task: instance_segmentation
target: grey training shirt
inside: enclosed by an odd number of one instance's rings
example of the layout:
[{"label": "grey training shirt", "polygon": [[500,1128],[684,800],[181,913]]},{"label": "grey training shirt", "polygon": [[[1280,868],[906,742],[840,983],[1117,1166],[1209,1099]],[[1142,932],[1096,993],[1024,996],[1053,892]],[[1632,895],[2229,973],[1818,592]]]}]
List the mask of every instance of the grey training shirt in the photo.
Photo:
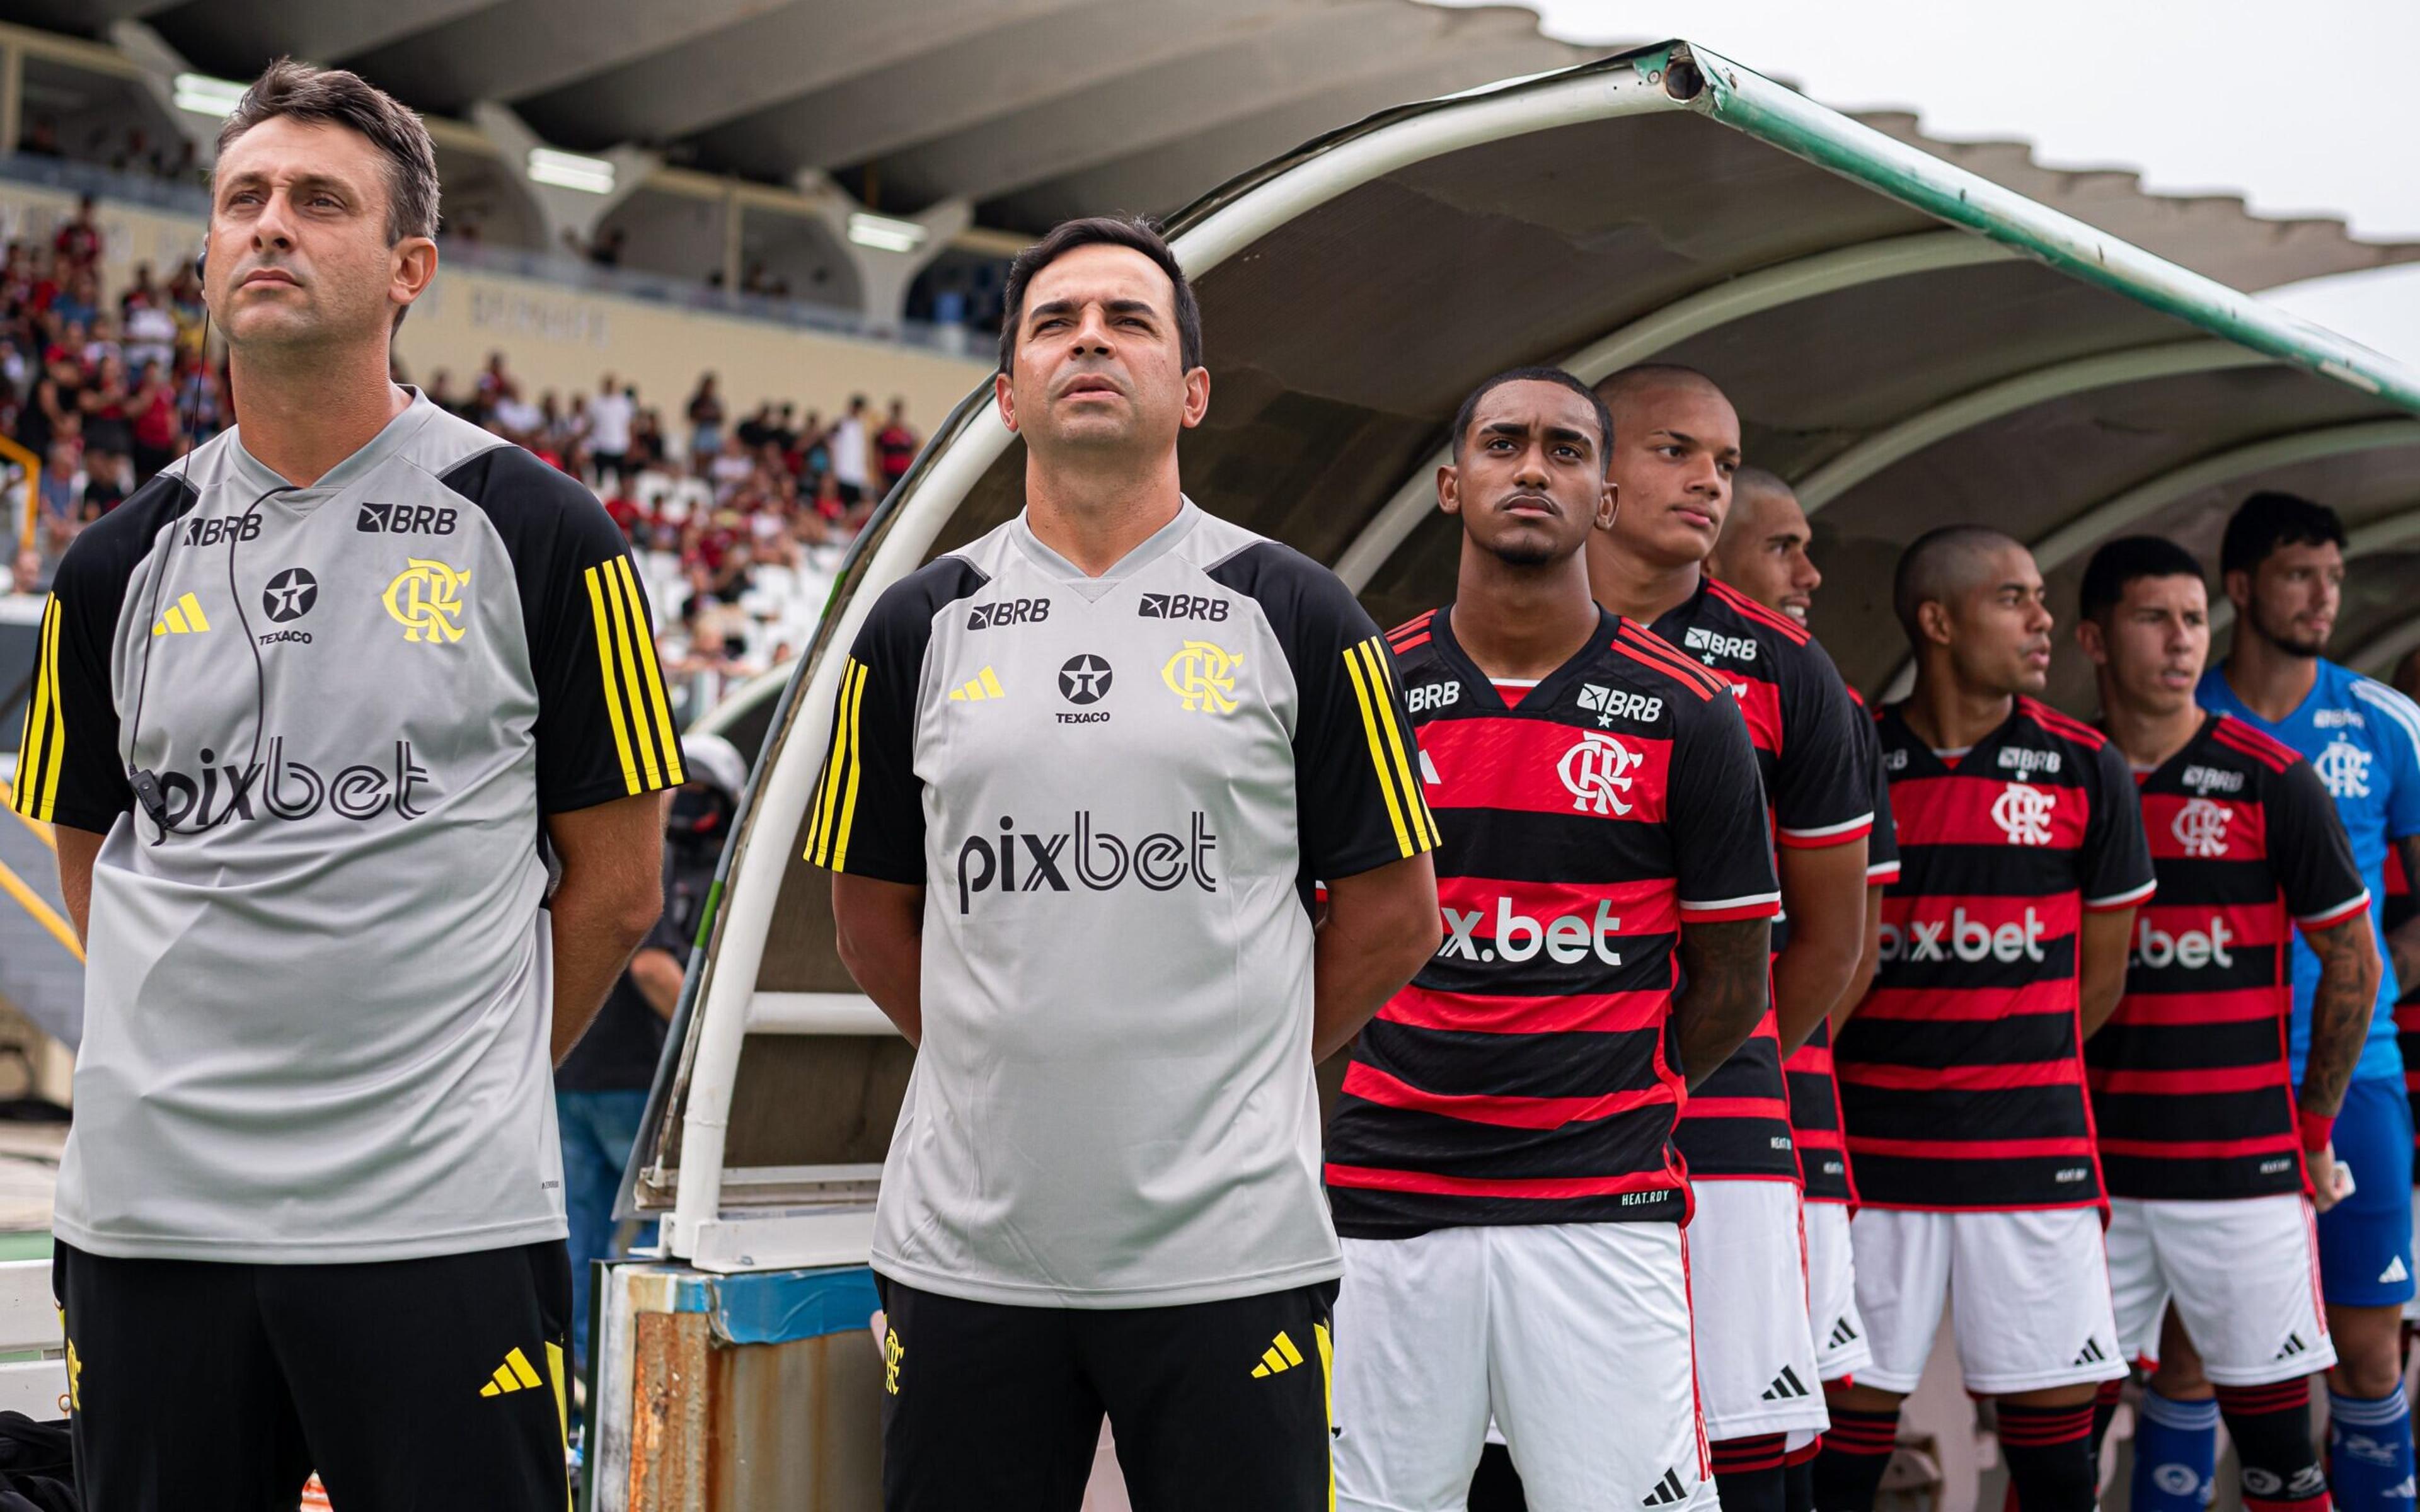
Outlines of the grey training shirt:
[{"label": "grey training shirt", "polygon": [[1021,516],[890,587],[874,607],[845,664],[832,745],[810,810],[808,859],[839,872],[925,887],[921,1047],[883,1175],[872,1257],[878,1272],[917,1288],[981,1302],[1086,1307],[1171,1305],[1281,1290],[1339,1275],[1340,1253],[1320,1183],[1320,1127],[1312,1073],[1312,880],[1348,876],[1435,847],[1413,745],[1383,640],[1342,584],[1307,558],[1184,503],[1178,516],[1100,579],[1090,578],[1037,540]]},{"label": "grey training shirt", "polygon": [[[166,470],[78,537],[62,563],[44,622],[13,801],[27,816],[106,834],[92,877],[85,1038],[75,1077],[76,1117],[57,1182],[55,1231],[97,1255],[276,1263],[384,1260],[532,1242],[566,1232],[548,1055],[551,995],[542,816],[678,784],[683,775],[642,596],[618,530],[582,485],[415,395],[408,409],[313,487],[254,499],[282,484],[228,432]],[[156,774],[166,827],[135,800],[129,769]]]}]

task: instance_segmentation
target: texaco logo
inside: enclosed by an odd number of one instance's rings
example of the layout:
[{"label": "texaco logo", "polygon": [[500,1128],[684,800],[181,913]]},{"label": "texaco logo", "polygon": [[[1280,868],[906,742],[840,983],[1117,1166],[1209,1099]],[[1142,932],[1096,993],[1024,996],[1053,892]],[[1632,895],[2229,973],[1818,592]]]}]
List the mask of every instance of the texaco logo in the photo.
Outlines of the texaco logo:
[{"label": "texaco logo", "polygon": [[1574,795],[1574,810],[1602,816],[1629,813],[1634,806],[1623,798],[1635,779],[1626,774],[1644,761],[1643,755],[1630,750],[1612,735],[1589,731],[1559,760],[1557,770],[1566,789]]},{"label": "texaco logo", "polygon": [[2216,858],[2226,856],[2227,848],[2226,832],[2232,818],[2232,808],[2203,798],[2194,798],[2180,808],[2172,824],[2172,834],[2181,846],[2186,856],[2199,858]]},{"label": "texaco logo", "polygon": [[1990,816],[2005,832],[2010,844],[2038,846],[2050,844],[2054,837],[2050,818],[2056,797],[2055,791],[2011,781],[1993,803]]},{"label": "texaco logo", "polygon": [[2369,770],[2373,759],[2371,754],[2340,738],[2331,742],[2314,761],[2314,767],[2333,796],[2340,800],[2348,797],[2365,798],[2370,795]]}]

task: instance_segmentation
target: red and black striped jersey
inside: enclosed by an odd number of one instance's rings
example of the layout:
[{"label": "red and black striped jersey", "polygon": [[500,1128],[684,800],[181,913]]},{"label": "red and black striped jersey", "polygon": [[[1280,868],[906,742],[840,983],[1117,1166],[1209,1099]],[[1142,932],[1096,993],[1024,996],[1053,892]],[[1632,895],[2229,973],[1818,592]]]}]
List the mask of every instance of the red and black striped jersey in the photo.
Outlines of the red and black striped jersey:
[{"label": "red and black striped jersey", "polygon": [[1686,1219],[1688,1169],[1671,1136],[1686,1086],[1668,1041],[1680,931],[1688,924],[1773,916],[1779,902],[1748,731],[1722,682],[1635,625],[1606,613],[1588,645],[1511,707],[1454,640],[1449,608],[1421,616],[1388,636],[1419,747],[1419,768],[1442,842],[1435,856],[1446,938],[1435,956],[1360,1033],[1328,1131],[1326,1179],[1338,1231],[1350,1238],[1403,1238],[1440,1227]]},{"label": "red and black striped jersey", "polygon": [[[1792,1126],[1796,1135],[1806,1200],[1854,1203],[1856,1196],[1834,1072],[1829,1020],[1818,1024],[1808,1040],[1784,1060]],[[1900,867],[1887,788],[1878,740],[1860,697],[1853,687],[1848,693],[1856,709],[1861,755],[1869,775],[1874,818],[1868,837],[1868,887],[1884,887],[1898,878]]]},{"label": "red and black striped jersey", "polygon": [[2078,933],[2086,910],[2133,908],[2156,890],[2131,774],[2117,750],[2096,730],[2022,697],[2000,726],[1967,752],[1937,754],[1910,730],[1896,705],[1876,716],[1903,871],[1885,893],[1881,963],[1875,984],[1835,1043],[1835,1062],[1860,1200],[1869,1206],[1938,1210],[2035,1209],[2098,1205],[2102,1200],[2078,1041]]},{"label": "red and black striped jersey", "polygon": [[2086,1045],[2086,1059],[2104,1176],[2111,1196],[2160,1199],[2226,1199],[2298,1191],[2305,1185],[2286,1037],[2290,1005],[2290,928],[2325,929],[2365,914],[2370,899],[2328,793],[2308,762],[2288,748],[2237,719],[2212,713],[2185,746],[2139,782],[2142,819],[2159,881],[2157,898],[2138,913],[2124,996],[2111,1020]]},{"label": "red and black striped jersey", "polygon": [[[1722,680],[1745,715],[1779,846],[1810,849],[1853,842],[1867,836],[1874,814],[1855,706],[1833,663],[1803,625],[1708,577],[1690,599],[1655,620],[1652,629]],[[1800,1179],[1800,1164],[1775,1014],[1771,1008],[1740,1050],[1692,1092],[1682,1118],[1678,1139],[1693,1179],[1726,1178]],[[1775,951],[1784,944],[1785,919],[1775,926]]]}]

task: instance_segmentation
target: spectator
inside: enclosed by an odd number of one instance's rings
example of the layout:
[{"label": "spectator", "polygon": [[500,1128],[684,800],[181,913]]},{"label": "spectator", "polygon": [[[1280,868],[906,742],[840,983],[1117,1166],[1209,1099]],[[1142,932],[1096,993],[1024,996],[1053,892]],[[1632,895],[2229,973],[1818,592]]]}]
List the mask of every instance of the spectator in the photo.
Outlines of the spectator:
[{"label": "spectator", "polygon": [[591,245],[588,252],[589,261],[597,266],[611,268],[619,266],[623,257],[627,238],[626,227],[613,226],[606,229]]},{"label": "spectator", "polygon": [[891,403],[886,422],[875,439],[882,483],[882,491],[886,496],[911,467],[921,444],[920,439],[905,421],[905,399],[894,397]]},{"label": "spectator", "polygon": [[618,482],[628,468],[636,409],[635,388],[617,388],[614,375],[608,373],[602,377],[597,393],[587,400],[585,439],[595,481],[602,485],[608,472]]},{"label": "spectator", "polygon": [[711,458],[721,450],[725,414],[723,405],[718,392],[715,373],[704,373],[687,406],[686,414],[690,426],[690,455],[700,460]]},{"label": "spectator", "polygon": [[88,193],[81,197],[75,216],[62,225],[54,238],[54,249],[63,259],[70,272],[97,270],[102,256],[102,234],[98,224],[95,197]]},{"label": "spectator", "polygon": [[129,291],[123,305],[122,349],[126,363],[139,375],[147,365],[156,364],[164,371],[172,366],[180,341],[177,320],[166,305],[167,297],[163,289],[137,287]]},{"label": "spectator", "polygon": [[130,406],[133,469],[137,486],[166,466],[179,453],[181,440],[173,378],[164,362],[145,363]]},{"label": "spectator", "polygon": [[842,500],[852,507],[866,498],[870,482],[869,456],[870,439],[866,424],[867,402],[862,394],[853,395],[844,415],[833,425],[829,440],[831,474],[838,480]]},{"label": "spectator", "polygon": [[23,155],[54,158],[63,156],[58,137],[55,120],[49,116],[37,116],[20,139],[18,151]]}]

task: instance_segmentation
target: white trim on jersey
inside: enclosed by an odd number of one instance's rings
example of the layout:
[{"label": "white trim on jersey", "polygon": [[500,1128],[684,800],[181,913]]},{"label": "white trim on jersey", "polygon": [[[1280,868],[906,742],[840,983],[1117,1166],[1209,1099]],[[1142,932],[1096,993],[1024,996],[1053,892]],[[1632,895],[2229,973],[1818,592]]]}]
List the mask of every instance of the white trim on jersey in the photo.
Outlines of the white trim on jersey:
[{"label": "white trim on jersey", "polygon": [[1781,897],[1778,889],[1770,892],[1713,901],[1680,901],[1677,905],[1682,912],[1702,912],[1741,908],[1771,903],[1777,904]]},{"label": "white trim on jersey", "polygon": [[2156,893],[2158,884],[2155,878],[2135,888],[2123,893],[2101,898],[2085,898],[2082,905],[2088,910],[2107,910],[2144,901]]},{"label": "white trim on jersey", "polygon": [[1855,829],[1870,827],[1875,818],[1871,810],[1849,820],[1827,825],[1795,828],[1781,825],[1778,829],[1779,834],[1800,839],[1812,839],[1845,833]]},{"label": "white trim on jersey", "polygon": [[2399,726],[2415,752],[2420,752],[2420,706],[2396,689],[2374,679],[2357,676],[2348,685],[2354,695],[2389,717]]},{"label": "white trim on jersey", "polygon": [[2306,915],[2293,916],[2297,924],[2312,928],[2323,928],[2349,918],[2369,907],[2372,899],[2366,886],[2357,896],[2335,904]]}]

